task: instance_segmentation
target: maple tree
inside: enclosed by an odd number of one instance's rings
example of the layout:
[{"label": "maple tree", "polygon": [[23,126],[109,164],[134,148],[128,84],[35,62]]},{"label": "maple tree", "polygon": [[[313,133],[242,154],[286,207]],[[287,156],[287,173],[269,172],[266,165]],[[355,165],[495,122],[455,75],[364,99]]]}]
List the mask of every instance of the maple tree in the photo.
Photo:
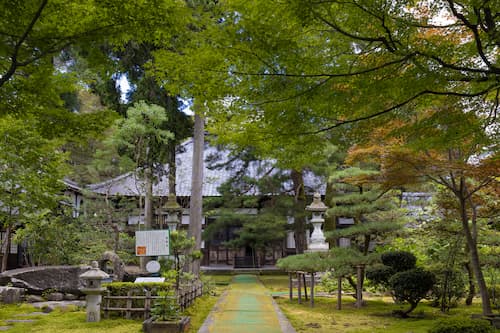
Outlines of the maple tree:
[{"label": "maple tree", "polygon": [[444,103],[437,103],[419,113],[419,117],[405,123],[396,121],[385,128],[374,132],[366,144],[355,147],[350,151],[349,161],[364,160],[373,160],[380,164],[383,176],[377,180],[389,187],[399,186],[426,181],[430,181],[445,188],[454,199],[456,212],[461,222],[461,230],[465,237],[473,271],[482,299],[483,314],[491,313],[490,299],[482,271],[478,247],[478,218],[495,210],[495,200],[488,200],[489,196],[498,194],[500,183],[498,177],[500,166],[498,162],[498,143],[496,129],[489,127],[485,128],[483,118],[488,116],[481,112],[464,110],[460,103],[452,104]]}]

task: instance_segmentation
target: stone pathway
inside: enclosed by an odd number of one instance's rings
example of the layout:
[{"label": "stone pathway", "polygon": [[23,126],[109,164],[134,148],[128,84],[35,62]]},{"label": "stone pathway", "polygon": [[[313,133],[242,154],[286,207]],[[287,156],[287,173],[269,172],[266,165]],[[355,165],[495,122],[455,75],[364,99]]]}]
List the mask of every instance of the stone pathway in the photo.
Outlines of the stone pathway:
[{"label": "stone pathway", "polygon": [[255,275],[236,275],[229,289],[220,299],[201,328],[197,333],[232,333],[236,332],[241,333],[295,333],[295,331],[272,298],[267,290],[258,280]]},{"label": "stone pathway", "polygon": [[31,303],[35,308],[43,310],[44,312],[37,311],[28,313],[20,314],[15,315],[16,319],[7,319],[3,321],[9,326],[0,326],[0,331],[6,331],[13,327],[9,324],[22,323],[29,323],[36,322],[38,319],[19,319],[25,317],[42,316],[47,315],[51,312],[56,308],[66,308],[69,306],[77,306],[81,307],[85,305],[85,301],[49,301],[47,302],[41,302]]}]

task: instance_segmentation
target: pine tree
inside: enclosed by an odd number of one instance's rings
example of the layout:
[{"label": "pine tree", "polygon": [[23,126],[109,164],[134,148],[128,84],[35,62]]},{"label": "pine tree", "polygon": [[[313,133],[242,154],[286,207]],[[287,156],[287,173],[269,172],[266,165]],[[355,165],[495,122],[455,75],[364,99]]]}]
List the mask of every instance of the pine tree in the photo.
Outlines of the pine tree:
[{"label": "pine tree", "polygon": [[362,258],[368,257],[373,249],[374,243],[382,241],[384,236],[401,228],[404,220],[403,212],[395,207],[393,193],[388,192],[368,179],[379,172],[364,164],[363,166],[350,166],[333,173],[330,179],[335,193],[331,202],[332,207],[328,211],[328,215],[351,220],[353,225],[346,228],[339,228],[326,234],[327,238],[334,239],[338,242],[340,238],[349,240],[351,249],[355,250],[354,255],[350,252],[351,259],[345,260],[347,266],[356,269],[356,282],[353,278],[354,270],[344,275],[356,292],[356,303],[358,307],[362,307],[362,293],[365,275],[365,270],[368,262]]}]

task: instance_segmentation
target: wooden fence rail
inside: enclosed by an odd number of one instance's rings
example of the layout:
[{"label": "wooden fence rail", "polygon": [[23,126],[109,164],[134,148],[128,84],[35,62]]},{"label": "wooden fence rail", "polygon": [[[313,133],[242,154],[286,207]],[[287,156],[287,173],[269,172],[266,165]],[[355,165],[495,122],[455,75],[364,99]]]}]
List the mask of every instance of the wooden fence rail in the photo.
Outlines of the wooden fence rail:
[{"label": "wooden fence rail", "polygon": [[[105,318],[109,318],[111,312],[116,312],[124,314],[125,318],[128,319],[132,318],[133,313],[143,313],[144,319],[148,319],[151,315],[151,310],[155,300],[164,297],[155,295],[150,290],[140,288],[127,290],[127,295],[114,296],[109,293],[103,296],[101,309],[102,309]],[[191,284],[182,286],[176,296],[172,296],[172,298],[177,299],[177,302],[181,311],[183,311],[193,303],[196,298],[202,296],[203,292],[203,284],[200,282],[196,282]]]}]

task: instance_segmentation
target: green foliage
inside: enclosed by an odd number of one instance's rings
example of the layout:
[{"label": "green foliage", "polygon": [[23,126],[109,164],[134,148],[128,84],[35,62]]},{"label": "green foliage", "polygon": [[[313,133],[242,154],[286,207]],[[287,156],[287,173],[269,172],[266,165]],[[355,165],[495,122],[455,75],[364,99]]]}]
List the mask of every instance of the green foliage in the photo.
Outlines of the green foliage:
[{"label": "green foliage", "polygon": [[438,321],[428,332],[431,333],[494,333],[495,331],[489,322],[485,320],[472,319],[460,318],[453,318],[451,319],[446,319]]},{"label": "green foliage", "polygon": [[43,212],[30,216],[30,222],[25,224],[22,228],[16,231],[15,239],[19,242],[24,242],[26,245],[25,255],[30,263],[38,265],[56,265],[79,264],[84,261],[74,261],[75,254],[82,250],[78,232],[79,230],[78,221],[74,219],[66,217],[72,213],[69,210],[65,212],[66,216],[63,215],[55,216],[48,210],[44,210]]},{"label": "green foliage", "polygon": [[297,255],[288,256],[284,258],[280,258],[277,263],[276,266],[283,270],[292,272],[296,271],[315,272],[321,272],[329,270],[332,266],[329,262],[330,257],[329,253],[315,252],[310,253],[306,253]]},{"label": "green foliage", "polygon": [[188,237],[187,232],[183,230],[174,230],[170,232],[170,256],[161,260],[161,268],[162,276],[174,281],[175,290],[179,290],[182,282],[187,282],[191,281],[195,278],[191,273],[186,271],[188,267],[193,261],[201,258],[202,254],[199,250],[194,251],[195,242],[193,237]]},{"label": "green foliage", "polygon": [[152,315],[156,320],[161,321],[171,321],[179,319],[180,315],[180,308],[178,304],[174,289],[170,288],[172,289],[159,291],[157,295],[161,297],[155,300],[151,310]]},{"label": "green foliage", "polygon": [[[59,259],[64,263],[64,257],[69,253],[65,252],[57,255],[57,243],[50,242],[59,236],[58,232],[64,228],[61,216],[64,210],[60,205],[66,200],[62,194],[64,186],[62,180],[68,170],[65,163],[67,155],[57,149],[61,142],[44,138],[37,129],[37,122],[34,118],[18,119],[11,116],[5,116],[0,119],[0,201],[2,205],[0,212],[0,227],[11,233],[15,227],[19,232],[16,238],[18,242],[28,241],[40,250],[44,249],[44,246],[50,246],[37,258],[31,258],[33,264],[42,263],[46,260],[57,263]],[[7,253],[3,253],[2,269],[5,269]],[[42,231],[43,233],[32,235],[31,232]],[[9,251],[8,247],[4,246],[1,251]],[[53,259],[49,253],[56,254]],[[70,236],[67,242],[71,242]],[[23,227],[28,227],[23,231]]]},{"label": "green foliage", "polygon": [[381,260],[384,265],[392,268],[396,272],[400,272],[408,270],[415,268],[416,262],[416,257],[411,252],[401,251],[393,251],[389,252],[386,252],[381,255]]},{"label": "green foliage", "polygon": [[389,279],[397,272],[391,267],[383,265],[377,265],[367,269],[366,274],[367,279],[375,285],[381,286],[386,290],[390,289]]},{"label": "green foliage", "polygon": [[415,268],[405,271],[399,272],[392,276],[389,281],[395,297],[399,302],[408,302],[410,305],[410,309],[399,313],[405,318],[410,312],[414,310],[420,301],[425,298],[434,285],[435,283],[435,278],[434,274],[421,268]]},{"label": "green foliage", "polygon": [[124,263],[133,263],[138,259],[134,254],[135,240],[124,231],[122,225],[129,215],[133,214],[136,210],[136,200],[125,197],[119,197],[109,198],[105,196],[96,195],[88,192],[84,192],[84,200],[82,210],[85,214],[79,214],[75,237],[77,237],[79,246],[72,253],[72,263],[75,264],[87,263],[101,257],[105,251],[112,251],[116,253]]},{"label": "green foliage", "polygon": [[127,295],[128,291],[141,290],[147,290],[151,291],[155,296],[158,291],[166,291],[172,287],[170,283],[150,282],[142,282],[138,283],[130,282],[112,282],[108,283],[104,283],[103,286],[105,286],[112,296],[122,296]]},{"label": "green foliage", "polygon": [[450,270],[438,271],[432,270],[436,278],[436,282],[432,290],[431,298],[433,306],[440,306],[445,311],[449,311],[449,309],[457,306],[459,301],[466,295],[466,284],[467,282],[463,271],[459,270],[451,271]]},{"label": "green foliage", "polygon": [[113,135],[108,139],[108,143],[113,147],[115,147],[120,155],[127,158],[132,161],[136,167],[141,168],[150,167],[162,161],[161,156],[165,156],[160,147],[167,144],[173,137],[169,131],[162,129],[162,125],[167,119],[164,108],[157,105],[150,105],[143,101],[139,101],[127,110],[127,118],[116,120],[116,130]]}]

